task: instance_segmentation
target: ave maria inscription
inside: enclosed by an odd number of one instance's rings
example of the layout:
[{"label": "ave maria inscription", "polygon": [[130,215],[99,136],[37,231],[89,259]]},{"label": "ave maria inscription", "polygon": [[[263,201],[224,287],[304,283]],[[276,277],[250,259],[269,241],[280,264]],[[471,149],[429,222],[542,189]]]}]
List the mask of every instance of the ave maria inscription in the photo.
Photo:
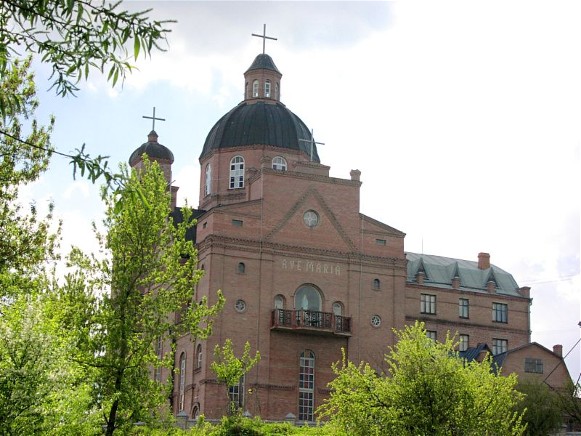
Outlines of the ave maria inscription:
[{"label": "ave maria inscription", "polygon": [[282,259],[281,264],[282,269],[285,270],[292,271],[309,272],[317,274],[329,274],[339,276],[341,275],[341,269],[340,265],[307,260],[293,259]]}]

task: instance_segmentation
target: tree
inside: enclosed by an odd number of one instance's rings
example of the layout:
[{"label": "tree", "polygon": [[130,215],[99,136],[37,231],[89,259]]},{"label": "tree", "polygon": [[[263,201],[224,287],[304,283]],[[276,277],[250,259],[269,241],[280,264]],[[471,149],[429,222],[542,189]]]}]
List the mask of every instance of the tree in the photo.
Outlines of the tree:
[{"label": "tree", "polygon": [[396,333],[398,340],[385,357],[388,370],[387,374],[380,374],[364,362],[358,365],[347,361],[343,356],[343,362],[332,365],[337,377],[328,385],[332,389],[330,399],[317,410],[320,418],[328,418],[337,433],[359,435],[381,435],[385,434],[412,435],[521,435],[524,430],[520,415],[512,410],[523,396],[515,390],[516,376],[503,377],[494,373],[491,361],[466,363],[456,355],[454,341],[449,337],[442,343],[433,341],[427,337],[423,324],[417,322]]},{"label": "tree", "polygon": [[[121,0],[112,2],[105,0],[1,0],[0,5],[0,89],[0,117],[12,116],[18,113],[22,114],[27,102],[27,95],[8,89],[3,89],[4,76],[12,71],[22,53],[38,56],[39,60],[52,68],[52,86],[59,95],[65,96],[77,92],[80,79],[87,78],[92,70],[107,74],[107,78],[114,86],[135,68],[130,61],[138,59],[139,55],[150,56],[154,50],[164,50],[161,44],[165,42],[172,20],[150,20],[151,9],[132,12],[120,9]],[[41,143],[29,141],[0,126],[0,133],[6,141],[10,140],[25,148],[31,146],[48,153],[57,154],[70,159],[73,166],[73,176],[79,173],[94,182],[103,176],[108,184],[120,187],[122,178],[108,167],[107,156],[98,155],[94,158],[86,152],[84,144],[73,155],[46,148]]]},{"label": "tree", "polygon": [[563,412],[558,394],[547,385],[540,380],[530,378],[519,380],[517,387],[518,391],[524,394],[524,399],[516,406],[516,411],[523,416],[523,421],[527,426],[525,434],[532,436],[542,436],[550,434],[554,431],[559,429],[563,420]]},{"label": "tree", "polygon": [[55,321],[50,295],[36,293],[32,295],[18,295],[12,298],[10,304],[3,305],[0,320],[0,434],[19,435],[25,436],[47,434],[59,435],[80,434],[89,434],[94,430],[98,418],[92,405],[90,396],[91,386],[83,376],[80,366],[70,361],[68,353],[72,345],[59,330],[59,324]]},{"label": "tree", "polygon": [[[0,95],[19,95],[22,103],[19,109],[0,119],[0,130],[9,132],[10,136],[4,136],[0,143],[0,298],[14,295],[25,289],[31,292],[35,279],[41,272],[45,266],[46,261],[56,258],[55,250],[58,240],[58,229],[51,233],[52,205],[49,205],[49,214],[43,218],[39,217],[36,205],[32,204],[26,211],[19,201],[19,188],[36,180],[46,170],[51,152],[50,137],[54,120],[50,120],[48,126],[40,126],[34,116],[34,112],[38,105],[34,77],[29,71],[30,59],[17,61],[0,77]],[[21,138],[27,143],[22,145]]]},{"label": "tree", "polygon": [[[202,273],[197,268],[197,253],[192,241],[186,239],[186,232],[194,223],[189,209],[183,208],[184,221],[176,225],[170,218],[170,200],[166,181],[158,164],[149,162],[144,155],[144,168],[140,171],[133,170],[128,174],[125,188],[116,194],[104,189],[103,195],[107,208],[104,223],[106,234],[97,234],[102,252],[110,254],[102,259],[85,255],[76,249],[70,254],[70,264],[76,268],[67,276],[61,300],[67,313],[63,315],[64,329],[76,331],[76,352],[74,359],[86,367],[95,387],[93,395],[104,417],[107,436],[119,429],[125,431],[137,422],[156,424],[167,411],[168,386],[151,378],[152,368],[164,365],[171,367],[174,359],[173,352],[168,352],[159,358],[154,349],[159,338],[173,345],[178,337],[188,333],[194,337],[205,338],[210,334],[213,318],[223,306],[223,298],[219,292],[217,305],[208,306],[206,298],[195,299],[195,287]],[[180,312],[180,323],[174,323],[174,315]]]},{"label": "tree", "polygon": [[[92,69],[107,73],[114,86],[119,78],[123,79],[128,71],[133,69],[129,59],[137,59],[141,52],[146,56],[150,55],[153,49],[163,49],[160,45],[170,30],[166,27],[171,21],[149,20],[148,15],[151,9],[134,12],[119,9],[121,1],[110,2],[105,0],[3,0],[0,4],[0,75],[4,74],[20,51],[39,55],[41,61],[50,65],[52,69],[53,86],[59,95],[66,95],[78,91],[77,84],[82,78],[86,79]],[[0,97],[0,116],[6,113],[19,104],[18,94],[10,94]]]},{"label": "tree", "polygon": [[214,351],[214,356],[215,360],[211,363],[211,368],[216,375],[219,382],[225,383],[229,407],[229,413],[232,414],[239,410],[240,404],[236,404],[230,397],[230,388],[239,385],[240,381],[260,360],[260,354],[258,350],[253,358],[250,355],[250,343],[246,341],[242,355],[239,359],[234,353],[232,341],[227,338],[223,347],[216,345]]}]

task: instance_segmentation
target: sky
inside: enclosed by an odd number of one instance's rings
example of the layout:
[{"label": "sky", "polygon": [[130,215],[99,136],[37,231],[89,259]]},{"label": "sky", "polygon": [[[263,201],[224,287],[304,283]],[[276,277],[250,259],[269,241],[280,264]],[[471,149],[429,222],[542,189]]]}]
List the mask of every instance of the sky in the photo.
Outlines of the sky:
[{"label": "sky", "polygon": [[[37,118],[42,121],[55,114],[57,124],[51,140],[60,152],[71,152],[85,143],[88,153],[108,155],[113,166],[126,161],[133,150],[147,140],[153,112],[166,120],[155,123],[160,142],[174,152],[173,174],[178,191],[178,205],[198,206],[199,158],[206,136],[216,121],[243,99],[244,72],[262,50],[262,40],[250,35],[265,30],[278,41],[267,41],[266,50],[282,73],[281,101],[313,130],[322,164],[331,166],[330,176],[349,179],[350,169],[361,170],[361,212],[406,233],[405,250],[476,261],[479,252],[489,252],[493,264],[511,273],[520,286],[531,286],[531,339],[551,349],[554,344],[562,344],[570,374],[575,381],[580,376],[581,294],[580,254],[581,118],[581,2],[508,0],[479,2],[455,1],[348,2],[344,1],[279,2],[163,1],[124,3],[130,9],[152,8],[154,18],[174,19],[166,50],[138,60],[139,69],[113,90],[103,77],[93,73],[76,97],[62,99],[49,90],[48,68],[37,64],[40,105]],[[52,199],[64,224],[63,248],[74,244],[90,251],[97,247],[91,235],[91,221],[100,219],[103,210],[97,187],[85,180],[74,180],[68,160],[55,157],[49,172],[23,192],[25,199],[34,199],[40,207]]]}]

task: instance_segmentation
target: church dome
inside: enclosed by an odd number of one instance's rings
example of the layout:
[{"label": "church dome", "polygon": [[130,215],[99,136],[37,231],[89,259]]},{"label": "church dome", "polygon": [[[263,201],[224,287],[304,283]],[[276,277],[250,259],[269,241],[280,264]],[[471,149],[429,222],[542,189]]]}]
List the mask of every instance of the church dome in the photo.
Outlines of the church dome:
[{"label": "church dome", "polygon": [[158,136],[156,132],[153,129],[148,136],[148,142],[144,143],[131,154],[129,161],[130,166],[133,166],[141,158],[144,153],[147,154],[150,159],[155,160],[162,160],[169,161],[169,163],[173,165],[174,159],[173,153],[165,146],[157,142]]},{"label": "church dome", "polygon": [[253,62],[246,72],[247,73],[253,70],[263,69],[272,71],[280,73],[273,61],[271,57],[267,54],[262,53],[258,55]]},{"label": "church dome", "polygon": [[[278,147],[285,149],[301,151],[310,156],[311,152],[311,133],[303,121],[283,104],[279,102],[274,102],[259,101],[251,103],[244,101],[223,116],[211,129],[206,139],[200,158],[201,159],[215,150],[244,146],[263,145]],[[313,143],[312,158],[314,162],[320,163],[316,147]]]}]

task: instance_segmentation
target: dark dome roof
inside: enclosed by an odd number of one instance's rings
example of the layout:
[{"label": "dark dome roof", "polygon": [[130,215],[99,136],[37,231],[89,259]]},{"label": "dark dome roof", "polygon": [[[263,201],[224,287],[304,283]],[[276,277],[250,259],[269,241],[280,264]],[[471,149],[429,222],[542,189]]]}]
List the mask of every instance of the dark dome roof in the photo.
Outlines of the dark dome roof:
[{"label": "dark dome roof", "polygon": [[251,65],[246,72],[253,70],[260,69],[265,69],[274,71],[280,73],[270,56],[266,54],[259,54],[255,59]]},{"label": "dark dome roof", "polygon": [[[303,121],[280,102],[270,103],[260,101],[250,104],[243,102],[224,115],[214,126],[210,131],[206,139],[200,159],[215,150],[241,146],[260,145],[268,145],[287,149],[304,151],[309,157],[311,152],[310,143],[298,139],[311,140],[311,133]],[[313,146],[313,161],[320,163],[315,143]]]},{"label": "dark dome roof", "polygon": [[169,161],[170,163],[174,163],[174,156],[172,152],[168,148],[161,144],[157,142],[158,135],[153,130],[148,136],[148,142],[144,143],[134,151],[131,155],[129,159],[129,164],[132,166],[144,153],[147,154],[150,159],[163,160]]}]

